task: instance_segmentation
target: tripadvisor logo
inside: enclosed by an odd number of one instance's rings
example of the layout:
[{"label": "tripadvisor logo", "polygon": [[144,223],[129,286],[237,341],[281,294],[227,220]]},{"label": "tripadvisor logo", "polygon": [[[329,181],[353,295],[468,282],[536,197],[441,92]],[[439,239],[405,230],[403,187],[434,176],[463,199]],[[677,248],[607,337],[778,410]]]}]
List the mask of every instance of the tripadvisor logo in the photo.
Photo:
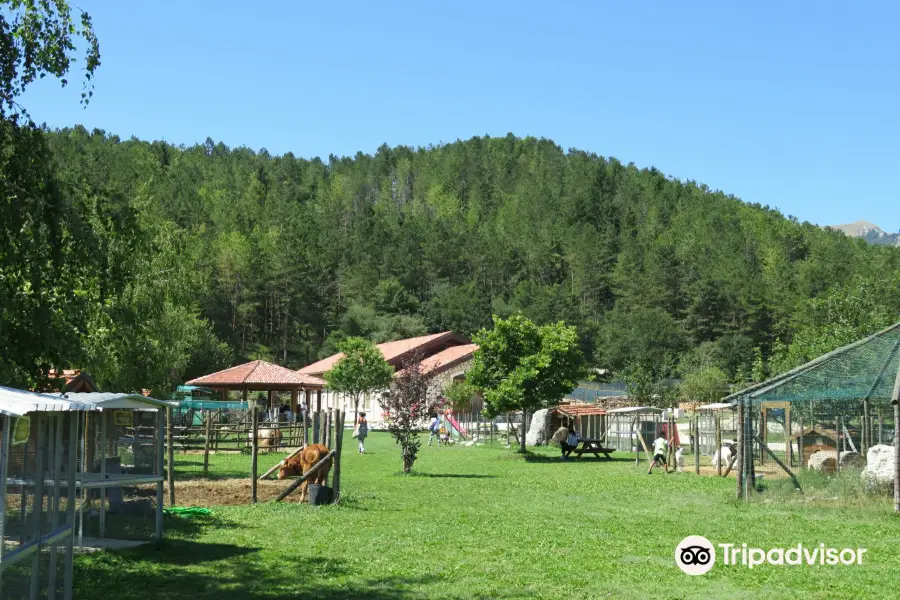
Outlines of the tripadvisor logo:
[{"label": "tripadvisor logo", "polygon": [[[727,566],[743,566],[751,569],[765,564],[779,566],[862,565],[866,548],[845,548],[841,549],[829,547],[822,543],[812,547],[807,547],[801,544],[787,548],[779,547],[768,549],[750,547],[745,543],[740,545],[728,543],[717,545],[722,563]],[[681,570],[690,575],[702,575],[711,570],[716,561],[717,553],[712,543],[703,536],[688,536],[675,548],[675,562]]]}]

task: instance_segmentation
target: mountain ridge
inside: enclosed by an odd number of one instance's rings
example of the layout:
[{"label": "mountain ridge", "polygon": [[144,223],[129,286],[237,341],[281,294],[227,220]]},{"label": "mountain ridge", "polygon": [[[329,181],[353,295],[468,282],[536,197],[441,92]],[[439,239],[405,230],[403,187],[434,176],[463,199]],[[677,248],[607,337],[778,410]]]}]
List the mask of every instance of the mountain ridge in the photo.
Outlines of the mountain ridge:
[{"label": "mountain ridge", "polygon": [[888,245],[900,247],[900,232],[896,233],[889,233],[873,223],[865,220],[861,220],[853,223],[831,226],[830,228],[838,230],[851,237],[856,237],[864,239],[868,242],[875,245]]}]

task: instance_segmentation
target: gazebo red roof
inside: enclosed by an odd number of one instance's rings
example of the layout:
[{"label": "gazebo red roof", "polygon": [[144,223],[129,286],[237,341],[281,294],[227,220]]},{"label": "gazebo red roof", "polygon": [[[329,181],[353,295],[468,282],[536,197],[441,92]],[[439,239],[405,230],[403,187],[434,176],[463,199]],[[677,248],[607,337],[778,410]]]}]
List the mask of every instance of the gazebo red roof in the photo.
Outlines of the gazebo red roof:
[{"label": "gazebo red roof", "polygon": [[317,377],[301,373],[261,360],[257,360],[233,367],[188,381],[186,385],[194,385],[214,388],[239,389],[243,388],[261,390],[279,389],[320,388],[325,387],[325,381]]}]

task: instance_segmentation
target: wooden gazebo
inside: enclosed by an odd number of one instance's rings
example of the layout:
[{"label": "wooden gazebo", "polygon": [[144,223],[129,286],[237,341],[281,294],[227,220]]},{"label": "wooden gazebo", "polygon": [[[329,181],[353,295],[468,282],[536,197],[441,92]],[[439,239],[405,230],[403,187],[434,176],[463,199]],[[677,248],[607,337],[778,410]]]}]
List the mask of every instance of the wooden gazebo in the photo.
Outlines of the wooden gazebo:
[{"label": "wooden gazebo", "polygon": [[257,360],[236,366],[188,381],[187,385],[201,386],[221,391],[225,400],[229,390],[241,391],[243,401],[247,402],[249,391],[267,391],[267,404],[270,411],[273,406],[273,393],[279,391],[291,391],[291,411],[298,413],[298,393],[305,391],[305,409],[309,412],[311,391],[315,390],[320,404],[322,388],[327,384],[324,380],[314,376],[300,373],[262,360]]}]

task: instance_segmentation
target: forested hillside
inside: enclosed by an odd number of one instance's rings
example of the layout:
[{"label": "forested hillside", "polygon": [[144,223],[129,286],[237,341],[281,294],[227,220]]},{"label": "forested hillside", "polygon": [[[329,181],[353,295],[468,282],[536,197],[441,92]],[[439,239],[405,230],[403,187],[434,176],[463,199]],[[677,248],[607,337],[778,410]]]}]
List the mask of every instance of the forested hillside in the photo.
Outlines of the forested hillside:
[{"label": "forested hillside", "polygon": [[490,323],[491,315],[520,311],[538,322],[561,320],[578,325],[585,353],[593,364],[624,371],[637,361],[655,377],[678,372],[702,346],[733,379],[749,377],[755,354],[769,356],[777,339],[790,340],[800,307],[832,286],[900,271],[900,250],[876,247],[711,190],[694,182],[679,182],[659,172],[576,150],[566,151],[544,138],[476,138],[431,148],[381,147],[372,155],[306,160],[212,142],[183,149],[75,128],[47,133],[59,181],[84,203],[104,198],[111,234],[104,237],[103,268],[112,280],[127,279],[126,290],[109,298],[84,335],[87,356],[78,359],[101,379],[124,387],[148,380],[160,392],[190,375],[232,361],[262,357],[296,368],[330,352],[343,335],[364,335],[376,341],[449,329],[468,334]]}]

